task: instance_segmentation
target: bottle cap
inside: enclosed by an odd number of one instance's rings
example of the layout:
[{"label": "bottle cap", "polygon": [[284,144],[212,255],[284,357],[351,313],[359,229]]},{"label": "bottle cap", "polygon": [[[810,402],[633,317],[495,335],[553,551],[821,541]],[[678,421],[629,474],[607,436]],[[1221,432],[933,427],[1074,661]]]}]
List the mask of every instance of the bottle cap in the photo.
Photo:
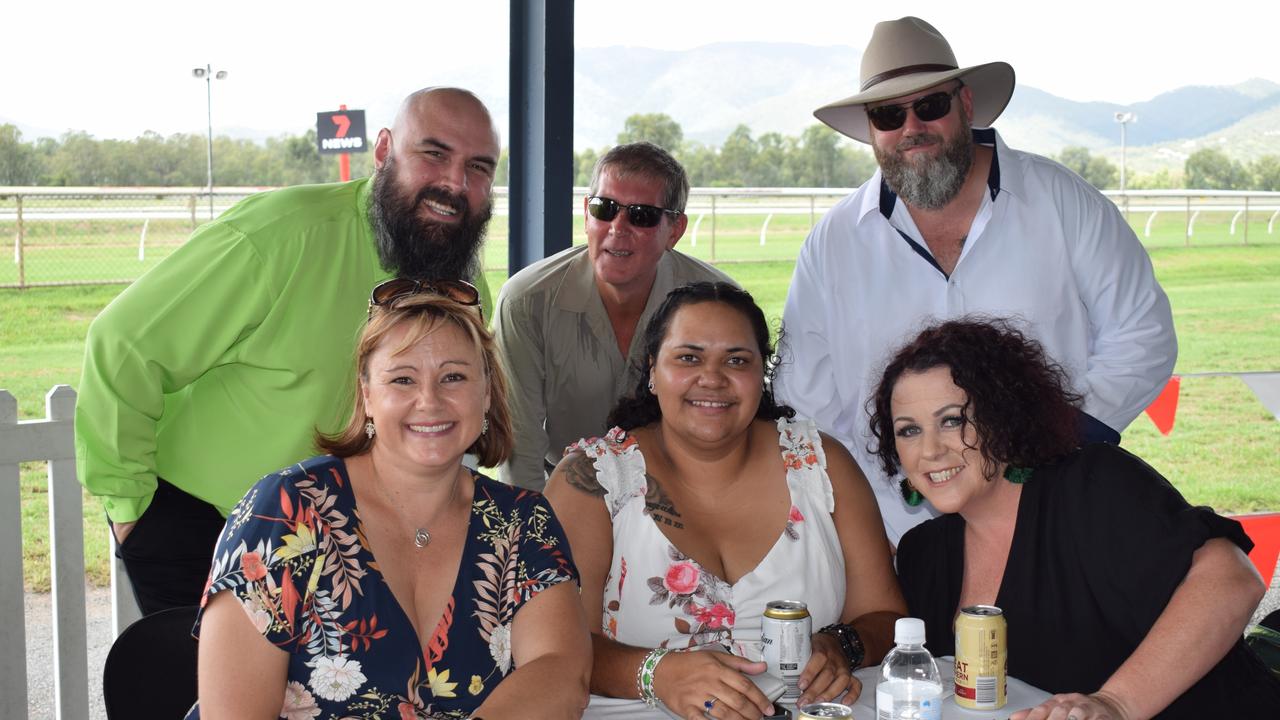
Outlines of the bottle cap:
[{"label": "bottle cap", "polygon": [[895,643],[900,644],[923,644],[925,641],[925,626],[923,620],[916,618],[899,618],[895,624]]}]

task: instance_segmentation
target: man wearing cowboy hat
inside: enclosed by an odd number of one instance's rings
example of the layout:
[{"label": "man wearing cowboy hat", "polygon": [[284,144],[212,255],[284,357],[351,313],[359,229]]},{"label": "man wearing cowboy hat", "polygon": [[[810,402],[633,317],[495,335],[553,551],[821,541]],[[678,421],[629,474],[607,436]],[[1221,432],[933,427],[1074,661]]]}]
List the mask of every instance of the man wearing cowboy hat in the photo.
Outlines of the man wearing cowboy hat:
[{"label": "man wearing cowboy hat", "polygon": [[843,134],[871,145],[881,170],[836,206],[813,228],[799,256],[784,312],[788,349],[778,377],[779,397],[845,442],[873,483],[891,543],[931,514],[925,506],[908,508],[892,479],[883,476],[869,449],[874,446],[865,406],[887,356],[930,321],[974,314],[1010,317],[1021,323],[1068,373],[1074,390],[1085,397],[1080,426],[1085,439],[1119,442],[1119,433],[1153,400],[1169,379],[1177,354],[1169,301],[1155,279],[1149,257],[1115,206],[1085,181],[1051,160],[1008,148],[990,125],[1008,104],[1014,88],[1014,70],[1002,61],[960,68],[945,37],[922,19],[909,17],[878,23],[861,61],[861,92],[818,109],[814,116]]}]

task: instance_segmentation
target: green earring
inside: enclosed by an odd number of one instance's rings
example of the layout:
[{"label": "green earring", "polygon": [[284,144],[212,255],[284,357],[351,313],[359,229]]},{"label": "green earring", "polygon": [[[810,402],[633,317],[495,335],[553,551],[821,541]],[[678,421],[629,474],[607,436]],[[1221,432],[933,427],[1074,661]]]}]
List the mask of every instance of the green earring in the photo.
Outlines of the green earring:
[{"label": "green earring", "polygon": [[900,482],[900,490],[903,498],[907,505],[914,507],[921,505],[924,499],[922,495],[910,484],[905,477]]},{"label": "green earring", "polygon": [[1020,468],[1008,465],[1004,473],[1004,477],[1013,484],[1023,484],[1030,479],[1033,473],[1033,469],[1029,468]]}]

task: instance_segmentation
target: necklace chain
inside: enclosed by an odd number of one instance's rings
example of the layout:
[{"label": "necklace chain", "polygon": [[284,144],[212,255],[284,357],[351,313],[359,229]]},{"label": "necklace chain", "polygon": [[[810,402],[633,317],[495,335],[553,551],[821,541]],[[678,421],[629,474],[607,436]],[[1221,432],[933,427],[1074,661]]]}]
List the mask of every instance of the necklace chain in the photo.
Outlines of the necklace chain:
[{"label": "necklace chain", "polygon": [[[412,541],[415,547],[420,549],[425,548],[431,543],[432,536],[427,527],[423,526],[415,527],[412,537]],[[457,496],[459,481],[455,476],[450,494],[445,504],[446,509],[452,503]],[[379,483],[379,488],[385,499],[392,504],[393,507],[397,505],[387,488]]]}]

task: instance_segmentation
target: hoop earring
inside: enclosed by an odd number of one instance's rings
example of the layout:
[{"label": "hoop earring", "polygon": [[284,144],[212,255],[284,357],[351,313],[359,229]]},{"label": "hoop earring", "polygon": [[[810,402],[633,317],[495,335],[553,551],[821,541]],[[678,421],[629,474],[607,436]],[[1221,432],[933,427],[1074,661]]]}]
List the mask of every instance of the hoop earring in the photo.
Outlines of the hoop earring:
[{"label": "hoop earring", "polygon": [[651,376],[648,382],[647,388],[650,394],[654,394],[654,390],[655,386]]},{"label": "hoop earring", "polygon": [[368,439],[372,439],[376,433],[376,428],[372,420],[373,419],[368,419],[364,426],[364,431]]},{"label": "hoop earring", "polygon": [[922,495],[911,484],[905,477],[900,482],[900,491],[905,502],[908,506],[915,507],[921,505],[924,499]]}]

